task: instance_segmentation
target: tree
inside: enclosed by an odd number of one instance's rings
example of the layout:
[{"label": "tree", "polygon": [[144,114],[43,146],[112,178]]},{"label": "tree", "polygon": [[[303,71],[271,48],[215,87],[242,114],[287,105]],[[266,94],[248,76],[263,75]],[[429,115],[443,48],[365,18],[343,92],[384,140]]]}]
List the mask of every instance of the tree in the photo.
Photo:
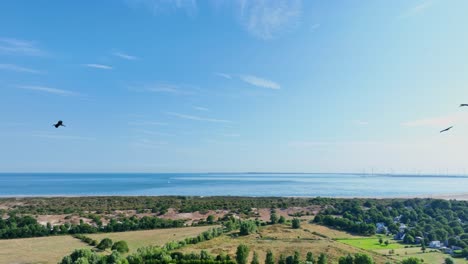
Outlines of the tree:
[{"label": "tree", "polygon": [[327,256],[323,253],[322,252],[319,256],[317,263],[318,264],[327,264]]},{"label": "tree", "polygon": [[253,257],[251,263],[252,264],[259,264],[258,254],[254,251],[253,253]]},{"label": "tree", "polygon": [[426,250],[426,247],[424,243],[422,243],[421,246],[421,250],[424,254]]},{"label": "tree", "polygon": [[97,248],[101,250],[106,250],[107,248],[111,248],[113,244],[112,240],[108,238],[104,238],[98,245]]},{"label": "tree", "polygon": [[278,222],[278,218],[277,214],[273,212],[272,214],[271,212],[270,219],[270,223],[273,224],[277,223]]},{"label": "tree", "polygon": [[307,264],[314,264],[315,262],[314,257],[312,252],[307,252],[306,259]]},{"label": "tree", "polygon": [[215,218],[214,215],[210,215],[208,216],[206,221],[210,224],[213,224],[215,222]]},{"label": "tree", "polygon": [[286,220],[284,216],[280,216],[279,221],[278,219],[278,223],[283,224],[287,221]]},{"label": "tree", "polygon": [[255,232],[257,227],[253,221],[242,221],[240,225],[240,235],[248,235]]},{"label": "tree", "polygon": [[274,258],[273,254],[271,250],[268,250],[266,254],[265,264],[275,264]]},{"label": "tree", "polygon": [[453,259],[448,257],[448,258],[445,259],[445,264],[454,264],[454,263]]},{"label": "tree", "polygon": [[368,255],[366,254],[356,253],[354,257],[354,264],[373,264],[374,262],[372,258]]},{"label": "tree", "polygon": [[286,258],[286,264],[293,264],[294,262],[294,257],[293,256],[289,256],[287,257]]},{"label": "tree", "polygon": [[380,245],[381,244],[383,243],[383,239],[380,237],[378,241]]},{"label": "tree", "polygon": [[409,244],[414,244],[415,242],[415,241],[414,237],[409,234],[406,234],[403,240],[404,243]]},{"label": "tree", "polygon": [[296,218],[295,217],[292,221],[292,228],[295,229],[299,229],[300,227],[300,219]]},{"label": "tree", "polygon": [[401,264],[420,264],[422,263],[420,259],[413,257],[409,257],[411,258],[408,258],[402,261]]},{"label": "tree", "polygon": [[278,264],[286,264],[286,262],[285,258],[283,254],[280,254],[278,261]]},{"label": "tree", "polygon": [[352,257],[349,253],[346,257],[340,257],[339,262],[339,264],[354,264],[354,260],[353,255]]},{"label": "tree", "polygon": [[114,250],[118,251],[120,253],[125,253],[129,252],[129,248],[127,242],[122,240],[123,241],[117,241],[117,242],[113,244],[111,249]]},{"label": "tree", "polygon": [[237,247],[236,256],[236,260],[237,264],[247,264],[247,259],[249,254],[249,250],[248,246],[244,245],[245,244],[241,244]]},{"label": "tree", "polygon": [[293,260],[293,264],[300,264],[300,254],[297,250],[296,252],[295,250]]},{"label": "tree", "polygon": [[389,245],[389,241],[387,240],[386,239],[384,243],[386,247],[387,246]]}]

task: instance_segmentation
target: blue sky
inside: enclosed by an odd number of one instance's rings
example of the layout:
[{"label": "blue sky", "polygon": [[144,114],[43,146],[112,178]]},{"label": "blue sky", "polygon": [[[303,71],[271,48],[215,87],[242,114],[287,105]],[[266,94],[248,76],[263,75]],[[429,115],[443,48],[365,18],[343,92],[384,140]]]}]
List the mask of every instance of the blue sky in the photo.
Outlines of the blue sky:
[{"label": "blue sky", "polygon": [[[256,1],[136,0],[108,1],[18,1],[0,1],[0,171],[77,172],[216,172],[227,171],[352,172],[465,173],[468,144],[468,109],[458,108],[459,103],[468,103],[468,62],[467,0],[382,1]],[[51,125],[61,118],[67,127],[56,129]],[[452,125],[456,126],[450,133],[438,134],[439,130]]]}]

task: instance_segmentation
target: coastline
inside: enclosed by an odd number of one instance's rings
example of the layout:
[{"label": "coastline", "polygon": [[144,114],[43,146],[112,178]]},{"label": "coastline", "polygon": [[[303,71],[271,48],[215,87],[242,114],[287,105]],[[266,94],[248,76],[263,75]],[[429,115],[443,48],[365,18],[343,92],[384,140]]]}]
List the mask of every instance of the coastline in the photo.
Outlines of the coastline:
[{"label": "coastline", "polygon": [[468,192],[465,193],[458,193],[436,194],[431,195],[427,194],[415,195],[389,196],[254,196],[224,195],[203,196],[195,195],[144,195],[105,195],[107,194],[99,195],[52,195],[18,195],[12,196],[4,195],[0,195],[0,199],[30,199],[53,198],[71,198],[110,197],[177,197],[184,196],[189,197],[212,198],[218,197],[221,198],[227,197],[230,198],[296,198],[301,199],[320,198],[343,199],[377,199],[381,200],[388,199],[436,199],[451,200],[468,201]]}]

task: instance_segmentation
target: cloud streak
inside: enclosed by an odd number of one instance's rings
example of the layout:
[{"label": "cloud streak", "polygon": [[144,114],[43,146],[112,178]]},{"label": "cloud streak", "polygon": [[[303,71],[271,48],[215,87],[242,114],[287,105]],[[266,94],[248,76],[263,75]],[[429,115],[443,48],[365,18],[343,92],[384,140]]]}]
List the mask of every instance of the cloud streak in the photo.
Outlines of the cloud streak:
[{"label": "cloud streak", "polygon": [[13,64],[0,64],[0,70],[5,70],[19,72],[29,73],[38,74],[43,73],[37,70],[20,66]]},{"label": "cloud streak", "polygon": [[154,15],[158,15],[158,14],[170,11],[179,10],[184,10],[189,15],[193,15],[197,13],[197,5],[196,0],[126,0],[125,2],[131,7],[136,8],[141,7],[146,9]]},{"label": "cloud streak", "polygon": [[179,113],[171,112],[167,112],[168,116],[169,115],[183,119],[198,121],[204,122],[221,123],[232,123],[232,122],[228,120],[218,119],[209,118],[196,116],[192,115],[188,115]]},{"label": "cloud streak", "polygon": [[50,133],[43,132],[39,132],[32,135],[32,136],[37,137],[49,139],[54,139],[75,140],[82,140],[91,141],[96,140],[96,138],[90,137],[77,136],[69,135],[62,135]]},{"label": "cloud streak", "polygon": [[84,64],[84,66],[91,68],[101,69],[108,70],[112,70],[113,68],[112,66],[100,64]]},{"label": "cloud streak", "polygon": [[41,92],[53,94],[63,96],[76,96],[80,94],[71,91],[59,89],[48,87],[43,86],[27,85],[19,85],[21,86],[17,86],[17,88],[22,89],[28,90]]},{"label": "cloud streak", "polygon": [[122,52],[113,52],[113,55],[123,59],[130,60],[136,60],[139,59],[135,56],[130,55]]},{"label": "cloud streak", "polygon": [[232,79],[232,76],[230,74],[222,73],[215,73],[215,75],[216,75],[223,78],[228,79]]},{"label": "cloud streak", "polygon": [[443,116],[431,117],[408,121],[401,123],[402,126],[413,127],[433,126],[434,127],[443,126],[447,126],[457,124],[464,124],[468,123],[467,116],[462,113],[453,113],[455,114],[451,114]]},{"label": "cloud streak", "polygon": [[420,14],[424,12],[432,6],[433,2],[431,1],[423,1],[417,5],[412,7],[404,12],[401,16],[400,14],[400,18],[405,18],[413,16]]},{"label": "cloud streak", "polygon": [[0,38],[0,54],[20,55],[29,56],[41,56],[45,55],[45,52],[41,50],[37,47],[36,46],[34,42],[22,40],[11,38]]},{"label": "cloud streak", "polygon": [[281,88],[281,86],[277,83],[273,81],[262,78],[256,76],[250,75],[241,75],[240,78],[243,81],[249,84],[259,87],[267,88],[276,90]]},{"label": "cloud streak", "polygon": [[292,28],[298,24],[301,13],[302,5],[302,0],[278,0],[274,1],[264,0],[251,1],[247,0],[239,0],[237,1],[240,11],[240,19],[242,24],[251,35],[264,40],[271,39]]}]

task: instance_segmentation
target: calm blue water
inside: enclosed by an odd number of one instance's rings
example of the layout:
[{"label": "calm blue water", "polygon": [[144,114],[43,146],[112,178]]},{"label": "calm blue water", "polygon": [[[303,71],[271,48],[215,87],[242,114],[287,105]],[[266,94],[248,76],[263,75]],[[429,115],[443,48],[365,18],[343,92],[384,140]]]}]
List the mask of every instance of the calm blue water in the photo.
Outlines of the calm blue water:
[{"label": "calm blue water", "polygon": [[183,195],[206,196],[310,196],[337,197],[379,197],[468,193],[468,177],[418,176],[393,175],[389,176],[381,175],[368,176],[349,174],[227,174],[221,173],[199,174],[92,174],[72,174],[66,173],[54,174],[20,173],[22,174],[0,173],[0,196],[38,196],[93,195]]}]

